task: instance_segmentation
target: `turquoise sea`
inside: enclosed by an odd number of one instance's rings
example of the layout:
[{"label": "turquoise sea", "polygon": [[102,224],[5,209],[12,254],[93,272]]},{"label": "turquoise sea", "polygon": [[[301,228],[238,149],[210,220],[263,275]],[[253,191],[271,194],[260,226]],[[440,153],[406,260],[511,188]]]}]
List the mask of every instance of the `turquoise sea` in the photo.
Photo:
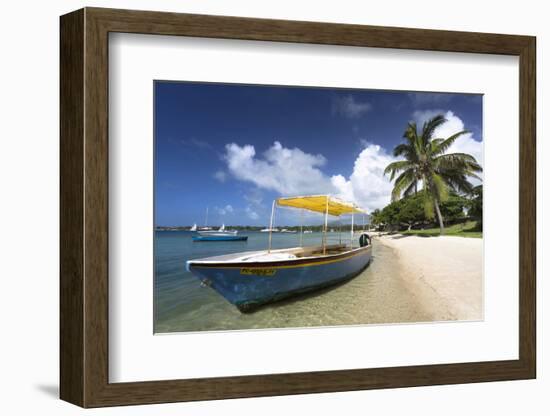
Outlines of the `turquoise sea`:
[{"label": "turquoise sea", "polygon": [[[201,287],[198,279],[185,270],[185,260],[237,252],[267,249],[268,234],[259,232],[241,233],[248,236],[248,241],[222,242],[192,242],[191,231],[156,231],[155,236],[155,333],[199,331],[327,326],[426,321],[431,318],[421,307],[401,277],[402,271],[391,249],[375,242],[373,246],[373,259],[367,269],[354,279],[338,286],[269,305],[249,314],[243,314],[209,287]],[[273,238],[273,248],[299,247],[299,234],[274,233]],[[303,234],[304,246],[321,244],[322,233]],[[338,243],[341,236],[337,232],[328,234],[329,243]],[[349,241],[349,233],[342,233],[341,239]]]}]

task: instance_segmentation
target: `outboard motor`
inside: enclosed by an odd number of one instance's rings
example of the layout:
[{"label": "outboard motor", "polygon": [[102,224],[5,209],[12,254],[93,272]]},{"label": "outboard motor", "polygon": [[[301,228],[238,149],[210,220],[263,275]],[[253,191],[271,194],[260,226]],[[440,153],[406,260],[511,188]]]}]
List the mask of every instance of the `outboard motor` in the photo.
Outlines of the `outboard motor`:
[{"label": "outboard motor", "polygon": [[370,245],[371,243],[371,237],[366,233],[362,233],[359,238],[359,243],[360,247],[364,247]]}]

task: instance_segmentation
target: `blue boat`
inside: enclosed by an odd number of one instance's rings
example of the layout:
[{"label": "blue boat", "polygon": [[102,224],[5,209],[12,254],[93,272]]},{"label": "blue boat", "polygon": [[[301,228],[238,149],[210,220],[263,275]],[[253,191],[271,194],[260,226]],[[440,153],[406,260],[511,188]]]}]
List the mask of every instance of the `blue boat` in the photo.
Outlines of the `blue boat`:
[{"label": "blue boat", "polygon": [[218,234],[214,233],[203,234],[199,233],[198,235],[193,235],[192,238],[193,241],[246,241],[248,238],[248,236],[243,236],[235,234],[228,234],[222,233]]},{"label": "blue boat", "polygon": [[[236,253],[187,261],[187,270],[194,274],[204,285],[209,286],[238,308],[242,312],[249,312],[264,304],[306,292],[334,285],[353,278],[366,268],[370,262],[372,254],[372,247],[369,235],[360,235],[358,248],[353,246],[353,213],[365,213],[353,204],[347,203],[326,195],[287,198],[281,198],[273,202],[270,229],[273,229],[273,218],[275,206],[287,206],[325,213],[325,219],[323,244],[319,246],[278,249],[271,249],[271,231],[267,250]],[[344,214],[352,214],[352,226],[349,244],[326,245],[327,220],[328,215],[340,216]]]},{"label": "blue boat", "polygon": [[192,235],[192,240],[197,242],[202,241],[246,241],[248,238],[248,236],[239,236],[237,230],[230,231],[225,229],[225,225],[224,224],[217,230],[210,230],[198,231],[198,234]]}]

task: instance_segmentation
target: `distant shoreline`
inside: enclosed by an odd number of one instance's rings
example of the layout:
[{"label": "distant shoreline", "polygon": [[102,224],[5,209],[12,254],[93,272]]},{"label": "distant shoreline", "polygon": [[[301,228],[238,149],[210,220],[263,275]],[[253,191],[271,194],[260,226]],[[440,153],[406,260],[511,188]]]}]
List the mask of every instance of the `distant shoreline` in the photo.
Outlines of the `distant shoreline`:
[{"label": "distant shoreline", "polygon": [[[275,227],[280,230],[284,229],[294,231],[296,232],[309,230],[315,232],[323,232],[323,225],[311,225],[295,226],[282,225]],[[266,228],[266,226],[231,226],[225,225],[225,230],[252,231],[260,231]],[[156,231],[190,231],[192,226],[157,226],[153,229]],[[339,229],[343,232],[349,232],[352,227],[348,224],[342,224],[341,226],[328,224],[329,232],[332,228],[337,233]],[[354,230],[357,232],[362,231],[364,227],[355,225]],[[221,227],[221,224],[217,225],[210,225],[209,227],[213,229],[217,229]],[[367,229],[366,232],[370,232]]]}]

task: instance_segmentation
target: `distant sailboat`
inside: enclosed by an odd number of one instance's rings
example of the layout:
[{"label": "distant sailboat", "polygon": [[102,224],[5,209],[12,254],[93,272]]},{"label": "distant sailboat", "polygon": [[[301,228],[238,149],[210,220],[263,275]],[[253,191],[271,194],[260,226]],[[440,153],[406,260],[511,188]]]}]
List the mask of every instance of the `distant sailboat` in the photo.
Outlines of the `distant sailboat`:
[{"label": "distant sailboat", "polygon": [[225,224],[221,224],[223,225],[217,230],[199,231],[199,234],[203,235],[206,234],[214,234],[219,235],[224,234],[233,235],[237,234],[237,230],[235,230],[229,231],[225,230]]},{"label": "distant sailboat", "polygon": [[207,226],[208,220],[208,216],[209,208],[207,205],[206,211],[204,227],[202,227],[198,228],[198,231],[207,231],[212,230],[212,228]]},{"label": "distant sailboat", "polygon": [[235,234],[237,233],[237,230],[227,231],[225,229],[225,224],[222,223],[222,225],[218,230],[218,232],[232,233]]},{"label": "distant sailboat", "polygon": [[223,225],[217,230],[199,231],[197,235],[192,236],[193,241],[246,241],[248,238],[248,236],[237,235],[239,231],[235,230],[229,231],[225,230],[225,224],[221,224]]},{"label": "distant sailboat", "polygon": [[196,223],[190,228],[189,232],[190,231],[194,232],[197,231],[197,224]]},{"label": "distant sailboat", "polygon": [[192,236],[193,241],[245,241],[249,238],[246,236],[239,235],[237,230],[226,231],[223,223],[222,226],[217,230],[199,231],[197,235]]}]

